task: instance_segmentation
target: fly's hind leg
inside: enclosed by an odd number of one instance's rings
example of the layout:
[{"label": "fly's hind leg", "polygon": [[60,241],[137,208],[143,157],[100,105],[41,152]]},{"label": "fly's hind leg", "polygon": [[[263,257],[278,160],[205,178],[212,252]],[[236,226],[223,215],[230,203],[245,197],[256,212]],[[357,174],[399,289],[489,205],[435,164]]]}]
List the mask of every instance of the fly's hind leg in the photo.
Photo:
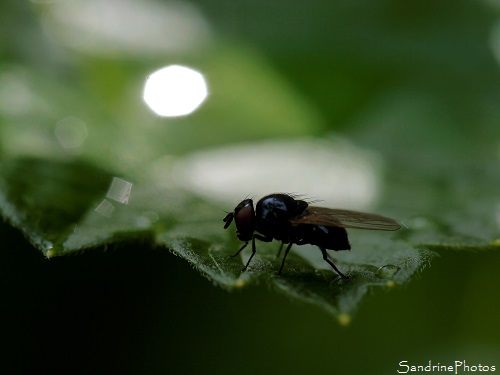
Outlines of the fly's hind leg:
[{"label": "fly's hind leg", "polygon": [[334,270],[338,275],[345,279],[348,279],[348,277],[342,273],[328,257],[328,255],[325,248],[321,247],[319,247],[322,253],[323,257],[323,258]]}]

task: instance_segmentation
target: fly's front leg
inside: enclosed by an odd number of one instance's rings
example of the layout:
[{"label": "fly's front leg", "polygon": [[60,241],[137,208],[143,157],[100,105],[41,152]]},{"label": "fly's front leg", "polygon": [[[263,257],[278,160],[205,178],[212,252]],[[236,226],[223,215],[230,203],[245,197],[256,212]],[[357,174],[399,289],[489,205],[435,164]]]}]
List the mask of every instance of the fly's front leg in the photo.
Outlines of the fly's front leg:
[{"label": "fly's front leg", "polygon": [[248,245],[248,241],[246,242],[245,242],[241,248],[233,255],[230,257],[235,257],[242,252],[243,249]]},{"label": "fly's front leg", "polygon": [[[244,268],[243,267],[242,272],[246,271],[250,263],[256,252],[256,248],[255,241],[256,238],[262,241],[267,242],[271,242],[273,238],[271,237],[266,237],[255,233],[252,239],[252,253]],[[247,242],[243,247],[236,255],[249,243]]]},{"label": "fly's front leg", "polygon": [[[246,270],[255,252],[255,239],[252,239],[252,249],[253,251],[251,256],[249,260],[246,265],[241,271],[242,272]],[[248,244],[248,240],[247,242],[245,242],[241,248],[233,255],[230,257],[235,257],[242,252],[243,248],[244,250]]]},{"label": "fly's front leg", "polygon": [[255,235],[252,239],[252,253],[245,266],[241,271],[242,272],[246,271],[250,263],[256,252],[255,239]]}]

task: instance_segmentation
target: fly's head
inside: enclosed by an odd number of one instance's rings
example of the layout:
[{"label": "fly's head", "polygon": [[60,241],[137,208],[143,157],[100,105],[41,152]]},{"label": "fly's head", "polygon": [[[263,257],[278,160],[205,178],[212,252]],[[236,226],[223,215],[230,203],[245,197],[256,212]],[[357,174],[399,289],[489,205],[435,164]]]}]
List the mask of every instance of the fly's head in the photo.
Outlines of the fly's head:
[{"label": "fly's head", "polygon": [[237,231],[237,236],[239,240],[244,241],[249,241],[252,239],[255,228],[255,213],[252,199],[245,199],[236,206],[233,212],[228,213],[223,220],[225,223],[224,228],[227,229],[234,219],[236,225]]}]

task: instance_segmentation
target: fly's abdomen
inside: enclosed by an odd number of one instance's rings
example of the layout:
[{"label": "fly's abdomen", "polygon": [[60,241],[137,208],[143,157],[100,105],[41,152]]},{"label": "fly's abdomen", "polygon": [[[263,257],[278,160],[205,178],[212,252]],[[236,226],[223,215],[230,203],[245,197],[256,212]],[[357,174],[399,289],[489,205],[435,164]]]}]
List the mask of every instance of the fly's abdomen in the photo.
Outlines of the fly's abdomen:
[{"label": "fly's abdomen", "polygon": [[320,225],[302,225],[297,228],[300,233],[301,239],[300,244],[310,244],[331,250],[349,250],[351,249],[346,229],[341,227],[328,227]]}]

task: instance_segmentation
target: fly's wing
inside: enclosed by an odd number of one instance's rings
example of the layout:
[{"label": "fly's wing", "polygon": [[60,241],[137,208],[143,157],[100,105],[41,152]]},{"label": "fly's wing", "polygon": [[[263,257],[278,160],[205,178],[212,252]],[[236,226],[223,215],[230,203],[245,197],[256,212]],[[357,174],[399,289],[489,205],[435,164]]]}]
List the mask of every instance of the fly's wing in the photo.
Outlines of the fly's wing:
[{"label": "fly's wing", "polygon": [[303,224],[320,225],[334,227],[355,228],[360,229],[375,230],[394,231],[400,229],[400,224],[394,220],[380,215],[355,211],[337,209],[333,209],[321,207],[309,206],[300,216],[290,219],[290,221],[293,226],[297,226]]}]

